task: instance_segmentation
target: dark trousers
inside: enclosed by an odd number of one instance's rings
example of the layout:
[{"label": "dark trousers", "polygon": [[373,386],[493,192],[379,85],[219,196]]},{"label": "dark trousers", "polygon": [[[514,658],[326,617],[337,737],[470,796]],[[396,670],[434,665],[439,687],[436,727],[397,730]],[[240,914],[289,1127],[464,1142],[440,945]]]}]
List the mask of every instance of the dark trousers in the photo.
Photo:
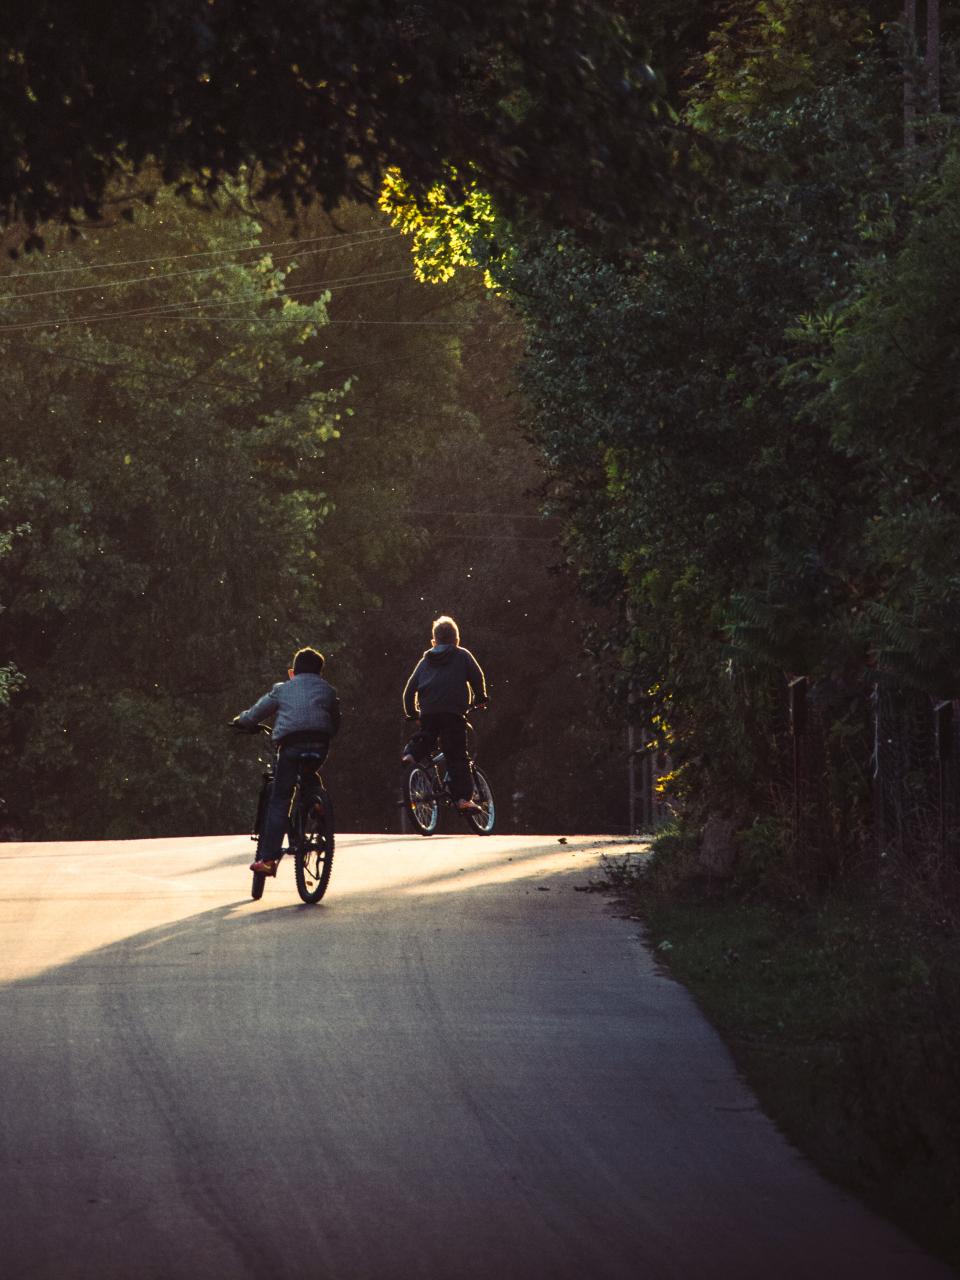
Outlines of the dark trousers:
[{"label": "dark trousers", "polygon": [[404,749],[404,754],[409,754],[418,760],[428,757],[434,750],[438,742],[444,754],[450,779],[450,792],[455,800],[472,798],[473,788],[466,748],[466,723],[463,715],[452,713],[423,714],[420,718],[420,728]]},{"label": "dark trousers", "polygon": [[292,796],[298,780],[301,758],[308,754],[320,757],[315,766],[319,767],[325,759],[329,748],[329,738],[319,735],[315,741],[279,747],[269,797],[257,844],[257,858],[271,860],[279,858],[287,825]]}]

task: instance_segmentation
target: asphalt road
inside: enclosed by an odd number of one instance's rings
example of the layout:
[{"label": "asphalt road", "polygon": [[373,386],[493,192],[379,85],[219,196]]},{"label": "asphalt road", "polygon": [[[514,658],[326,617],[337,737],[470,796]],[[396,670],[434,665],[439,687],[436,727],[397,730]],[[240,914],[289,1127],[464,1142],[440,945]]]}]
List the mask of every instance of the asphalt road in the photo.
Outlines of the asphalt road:
[{"label": "asphalt road", "polygon": [[315,908],[300,905],[288,865],[257,904],[248,899],[250,844],[244,837],[90,844],[0,845],[0,1174],[0,1275],[6,1280],[229,1278],[367,1280],[785,1280],[811,1278],[930,1280],[952,1274],[812,1171],[759,1111],[719,1041],[683,989],[657,972],[635,922],[619,918],[606,896],[582,891],[598,871],[599,843],[585,838],[362,836],[341,837],[327,899]]}]

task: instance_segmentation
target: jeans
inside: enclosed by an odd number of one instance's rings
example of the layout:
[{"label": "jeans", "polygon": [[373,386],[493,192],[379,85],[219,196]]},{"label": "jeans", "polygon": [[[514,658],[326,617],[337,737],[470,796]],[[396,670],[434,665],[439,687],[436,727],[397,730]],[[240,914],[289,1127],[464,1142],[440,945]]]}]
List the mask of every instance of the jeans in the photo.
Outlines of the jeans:
[{"label": "jeans", "polygon": [[404,749],[404,754],[408,754],[419,760],[429,756],[434,750],[438,740],[444,755],[450,779],[450,792],[454,800],[470,799],[474,791],[466,750],[466,723],[463,715],[452,713],[423,714],[420,718],[420,727]]},{"label": "jeans", "polygon": [[298,780],[301,758],[307,754],[319,757],[314,767],[318,768],[326,758],[329,746],[329,738],[319,734],[315,742],[301,742],[285,747],[281,745],[278,751],[270,794],[260,832],[257,847],[257,860],[273,860],[279,858],[287,826],[291,800]]}]

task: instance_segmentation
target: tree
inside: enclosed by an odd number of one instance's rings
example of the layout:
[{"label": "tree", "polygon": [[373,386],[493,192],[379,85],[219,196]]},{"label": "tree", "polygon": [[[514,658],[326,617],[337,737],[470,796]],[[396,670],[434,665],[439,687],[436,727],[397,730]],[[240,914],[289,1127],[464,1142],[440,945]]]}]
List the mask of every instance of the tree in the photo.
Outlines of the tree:
[{"label": "tree", "polygon": [[[811,57],[820,28],[810,7],[761,5],[738,36],[751,38],[755,65],[735,60],[734,25],[722,28],[705,78],[692,97],[701,127],[725,131],[758,162],[751,171],[732,174],[719,200],[678,235],[622,263],[606,261],[562,236],[532,240],[504,266],[503,282],[526,317],[532,339],[524,380],[535,411],[534,432],[547,464],[572,561],[591,595],[620,604],[620,625],[609,637],[609,682],[624,700],[629,682],[640,692],[636,709],[668,733],[680,771],[674,786],[696,814],[723,807],[740,816],[768,812],[779,765],[770,746],[786,673],[809,673],[838,690],[867,677],[858,556],[864,535],[865,467],[842,447],[826,417],[807,411],[812,375],[799,370],[798,316],[830,317],[855,290],[855,264],[886,252],[905,222],[904,179],[895,154],[896,88],[870,50],[869,28],[847,17],[829,57]],[[803,37],[781,56],[775,51],[790,17]],[[768,55],[783,69],[783,82],[771,82],[764,69]]]},{"label": "tree", "polygon": [[[24,529],[0,565],[7,651],[26,684],[4,716],[5,775],[21,826],[38,835],[187,833],[235,826],[237,781],[224,766],[225,743],[215,727],[235,712],[238,688],[254,690],[283,674],[293,642],[314,638],[325,611],[320,527],[329,505],[319,475],[325,450],[341,426],[343,389],[323,386],[316,339],[327,321],[323,301],[302,305],[286,292],[288,272],[258,247],[258,228],[248,218],[199,212],[166,191],[133,221],[6,274],[1,378],[5,402],[0,474],[7,521]],[[57,776],[57,805],[50,805],[49,777]]]},{"label": "tree", "polygon": [[960,533],[960,458],[956,444],[958,385],[957,365],[958,325],[950,299],[958,286],[960,156],[954,154],[920,186],[900,251],[880,258],[861,271],[857,289],[835,321],[828,344],[816,355],[819,394],[814,403],[815,415],[830,425],[836,445],[855,461],[864,481],[863,524],[856,577],[865,612],[864,622],[879,670],[939,698],[960,694],[960,583],[952,550]]},{"label": "tree", "polygon": [[[523,830],[598,830],[625,821],[622,723],[612,729],[580,637],[595,612],[576,597],[575,583],[556,572],[561,555],[555,522],[540,518],[537,495],[542,479],[536,452],[522,436],[522,404],[514,381],[524,334],[504,300],[485,287],[481,270],[463,264],[452,275],[434,254],[443,285],[418,283],[424,263],[383,217],[367,207],[349,204],[328,215],[314,205],[300,219],[301,233],[319,237],[343,233],[302,265],[297,277],[304,298],[331,291],[324,341],[325,375],[351,374],[349,429],[323,459],[323,484],[333,503],[323,527],[326,596],[333,618],[327,642],[331,674],[341,691],[346,721],[329,763],[339,822],[354,830],[398,830],[398,758],[409,729],[399,717],[399,692],[436,616],[451,611],[463,625],[464,641],[481,655],[493,686],[492,712],[477,721],[480,754],[495,781],[503,825]],[[277,237],[290,234],[282,220],[271,224]]]},{"label": "tree", "polygon": [[120,158],[137,170],[155,160],[167,181],[198,177],[212,188],[249,165],[260,188],[280,195],[288,207],[319,194],[329,209],[347,197],[373,201],[386,166],[398,165],[410,183],[423,192],[452,164],[464,175],[475,169],[505,211],[526,203],[541,217],[586,226],[657,221],[665,208],[677,208],[676,183],[684,176],[689,139],[662,109],[656,77],[645,63],[628,24],[598,0],[514,0],[498,5],[416,4],[385,0],[280,0],[267,6],[231,0],[164,0],[118,9],[90,0],[67,7],[52,0],[11,0],[0,17],[0,37],[7,53],[0,67],[0,205],[8,222],[69,219],[77,208],[94,217],[103,207]]}]

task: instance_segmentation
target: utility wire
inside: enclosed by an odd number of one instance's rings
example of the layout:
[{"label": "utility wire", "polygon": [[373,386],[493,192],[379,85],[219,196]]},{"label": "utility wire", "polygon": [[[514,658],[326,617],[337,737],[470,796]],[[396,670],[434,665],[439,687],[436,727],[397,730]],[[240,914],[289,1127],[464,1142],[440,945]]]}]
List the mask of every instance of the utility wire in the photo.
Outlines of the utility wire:
[{"label": "utility wire", "polygon": [[[176,261],[193,258],[232,254],[287,247],[293,245],[302,245],[338,239],[345,235],[368,236],[372,242],[376,242],[376,237],[389,238],[404,233],[393,232],[391,228],[384,227],[355,232],[340,232],[322,236],[263,243],[255,243],[228,248],[158,256],[149,258],[118,260],[57,268],[42,268],[32,272],[17,273],[17,278],[69,273],[88,270],[113,269],[119,267],[144,265],[155,262]],[[357,241],[365,244],[369,241]]]},{"label": "utility wire", "polygon": [[[244,262],[226,262],[213,265],[163,273],[81,285],[65,286],[31,292],[0,294],[0,302],[25,300],[43,297],[58,296],[88,291],[97,291],[145,283],[159,283],[178,278],[216,273],[232,267],[256,265],[257,257]],[[378,244],[395,238],[403,233],[398,232],[388,236],[384,236],[377,240],[356,241],[327,248],[315,248],[302,251],[298,256],[302,258],[370,244]]]},{"label": "utility wire", "polygon": [[[384,278],[407,277],[414,278],[407,268],[385,267],[377,270],[321,281],[305,281],[286,286],[271,295],[260,295],[257,300],[262,302],[280,300],[285,296],[294,296],[313,291],[322,292],[327,288],[354,282],[372,281],[377,282]],[[214,296],[138,305],[134,311],[145,312],[155,309],[159,312],[175,309],[208,305],[246,305],[251,299],[239,299],[233,302]],[[67,315],[59,323],[87,318]],[[95,312],[90,314],[95,316],[110,315],[115,313]],[[159,280],[162,277],[144,277],[146,281]],[[128,314],[123,312],[115,314]]]},{"label": "utility wire", "polygon": [[550,537],[538,538],[523,536],[514,537],[509,535],[501,535],[454,533],[430,533],[430,540],[465,539],[472,541],[480,541],[487,542],[491,541],[517,543],[536,543],[542,545],[550,545],[555,547],[558,539]]},{"label": "utility wire", "polygon": [[397,514],[413,517],[445,517],[494,519],[501,518],[539,520],[555,520],[561,518],[556,516],[544,516],[534,513],[516,513],[489,511],[485,512],[439,511],[429,511],[403,510]]},{"label": "utility wire", "polygon": [[[336,288],[338,292],[363,285],[401,282],[408,279],[415,282],[414,278],[406,268],[386,272],[296,285],[268,297],[262,295],[254,299],[229,299],[207,298],[136,307],[120,311],[90,313],[83,315],[0,325],[0,335],[37,329],[57,329],[120,319],[233,318],[221,312],[216,313],[199,313],[201,307],[239,307],[258,306],[311,292],[323,293],[329,288]],[[310,323],[309,319],[304,317],[289,317],[298,323]],[[191,309],[198,314],[191,317]]]},{"label": "utility wire", "polygon": [[[281,301],[288,297],[296,299],[305,294],[312,293],[322,294],[329,289],[335,289],[338,293],[344,290],[369,284],[392,283],[415,279],[407,268],[392,268],[378,273],[371,273],[320,282],[305,282],[289,287],[269,297],[261,298],[261,302]],[[160,305],[160,310],[176,312],[201,307],[241,307],[249,305],[249,299],[237,299],[204,298]],[[321,301],[320,296],[314,301]]]},{"label": "utility wire", "polygon": [[[196,322],[237,321],[244,317],[219,314],[194,315],[151,311],[116,313],[99,316],[93,316],[73,321],[61,321],[51,320],[25,325],[0,327],[0,337],[7,333],[18,333],[36,329],[55,330],[64,329],[78,323],[92,323],[103,320],[136,318],[169,322],[179,320]],[[321,323],[300,317],[290,317],[278,314],[271,319],[274,324],[289,323],[301,325],[315,323],[322,329],[328,326],[351,325],[418,327],[432,327],[453,329],[474,327],[485,323],[482,319],[476,320],[450,321],[388,320],[363,318],[351,319],[327,319]],[[510,321],[501,321],[486,325],[490,329],[509,327]]]},{"label": "utility wire", "polygon": [[[360,325],[409,326],[442,327],[458,328],[469,327],[484,323],[484,320],[445,321],[395,320],[388,320],[360,318],[356,319],[331,319],[327,323],[331,325],[347,325],[351,324]],[[511,321],[498,321],[487,324],[488,328],[493,329],[510,326]]]}]

